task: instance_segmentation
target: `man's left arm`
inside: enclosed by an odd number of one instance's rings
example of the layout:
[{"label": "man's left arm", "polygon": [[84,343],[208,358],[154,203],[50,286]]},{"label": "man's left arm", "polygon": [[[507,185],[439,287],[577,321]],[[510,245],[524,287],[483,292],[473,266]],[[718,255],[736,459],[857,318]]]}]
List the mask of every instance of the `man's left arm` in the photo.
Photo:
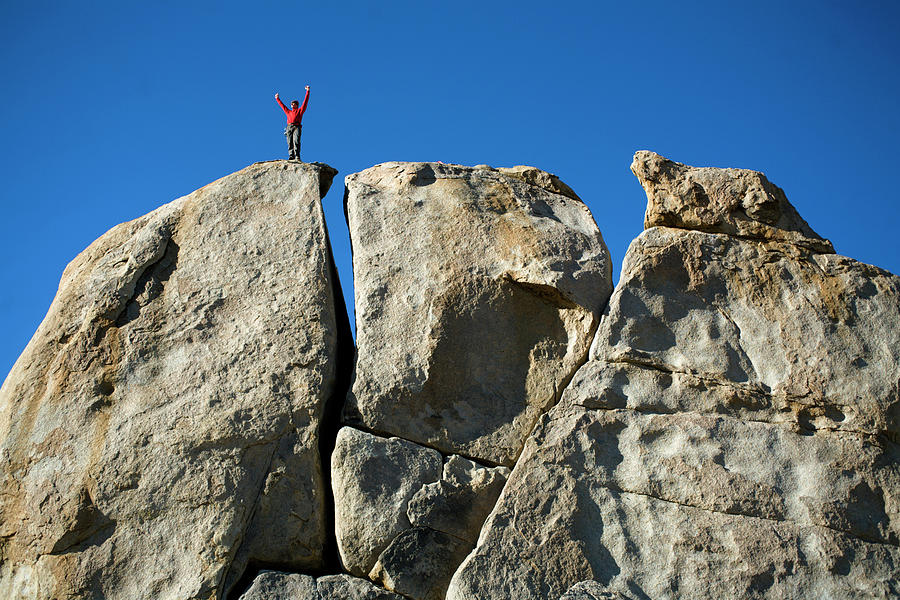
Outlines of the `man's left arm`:
[{"label": "man's left arm", "polygon": [[299,115],[302,116],[305,112],[309,100],[310,92],[310,86],[307,85],[305,88],[306,90],[304,100],[299,110]]}]

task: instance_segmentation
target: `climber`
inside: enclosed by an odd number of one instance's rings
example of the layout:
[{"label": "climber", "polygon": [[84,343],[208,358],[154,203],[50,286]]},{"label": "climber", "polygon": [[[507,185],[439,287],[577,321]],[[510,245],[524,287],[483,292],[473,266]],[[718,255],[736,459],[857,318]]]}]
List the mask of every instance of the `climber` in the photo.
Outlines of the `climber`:
[{"label": "climber", "polygon": [[295,159],[300,160],[301,131],[302,131],[301,121],[309,100],[310,86],[305,86],[306,93],[301,107],[297,100],[291,101],[291,107],[289,110],[280,99],[278,93],[275,94],[275,98],[287,117],[287,125],[284,133],[287,138],[289,150],[289,159]]}]

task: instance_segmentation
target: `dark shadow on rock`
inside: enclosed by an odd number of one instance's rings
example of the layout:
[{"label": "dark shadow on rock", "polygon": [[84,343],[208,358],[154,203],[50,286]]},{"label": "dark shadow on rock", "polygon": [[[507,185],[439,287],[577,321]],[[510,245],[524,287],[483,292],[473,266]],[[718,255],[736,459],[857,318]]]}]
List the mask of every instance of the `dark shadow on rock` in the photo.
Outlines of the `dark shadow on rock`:
[{"label": "dark shadow on rock", "polygon": [[89,547],[102,545],[105,541],[111,537],[115,530],[116,523],[100,511],[95,505],[87,490],[82,489],[77,508],[70,528],[56,541],[49,554],[62,554],[80,552]]},{"label": "dark shadow on rock", "polygon": [[419,187],[430,185],[436,182],[437,178],[433,169],[429,164],[424,164],[418,168],[412,180],[412,184]]},{"label": "dark shadow on rock", "polygon": [[138,280],[131,298],[126,305],[125,308],[116,320],[116,326],[121,327],[130,323],[140,316],[142,308],[161,295],[167,282],[177,266],[179,247],[173,240],[169,239],[163,256],[155,263],[147,268]]}]

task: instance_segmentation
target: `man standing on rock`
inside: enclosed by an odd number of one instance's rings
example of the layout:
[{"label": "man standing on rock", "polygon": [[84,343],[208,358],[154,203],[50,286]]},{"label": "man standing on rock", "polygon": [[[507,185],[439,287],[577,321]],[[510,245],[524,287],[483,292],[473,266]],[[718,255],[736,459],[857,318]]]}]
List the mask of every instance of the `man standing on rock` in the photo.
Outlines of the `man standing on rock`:
[{"label": "man standing on rock", "polygon": [[305,85],[306,94],[301,107],[296,99],[291,102],[291,107],[289,110],[280,99],[278,93],[275,94],[275,98],[287,117],[287,126],[284,133],[288,140],[289,154],[289,159],[295,159],[300,160],[301,132],[302,128],[301,121],[309,100],[310,87]]}]

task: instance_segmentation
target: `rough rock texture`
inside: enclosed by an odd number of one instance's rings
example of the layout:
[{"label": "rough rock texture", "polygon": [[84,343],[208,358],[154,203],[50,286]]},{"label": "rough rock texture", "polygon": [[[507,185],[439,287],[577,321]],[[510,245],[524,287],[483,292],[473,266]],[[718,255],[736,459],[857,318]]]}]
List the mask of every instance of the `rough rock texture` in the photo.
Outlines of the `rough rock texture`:
[{"label": "rough rock texture", "polygon": [[652,152],[642,151],[636,153],[631,168],[649,197],[644,223],[645,229],[661,226],[729,234],[744,237],[786,241],[822,252],[833,253],[831,243],[817,235],[799,215],[781,189],[769,182],[763,173],[741,169],[697,168],[677,163]]},{"label": "rough rock texture", "polygon": [[423,485],[440,479],[443,460],[439,452],[398,438],[383,438],[345,426],[338,433],[335,449],[332,455],[332,485],[335,501],[335,523],[338,547],[344,569],[355,575],[366,576],[374,565],[379,555],[398,534],[411,526],[406,515],[407,502]]},{"label": "rough rock texture", "polygon": [[[618,284],[592,346],[591,360],[576,374],[558,406],[540,421],[480,537],[479,544],[453,577],[447,600],[491,598],[557,598],[578,581],[595,580],[607,591],[633,598],[887,598],[900,596],[900,310],[900,277],[822,250],[830,249],[760,174],[739,170],[692,169],[649,153],[638,153],[632,168],[649,192],[648,222],[700,229],[650,228],[631,244]],[[766,206],[752,182],[778,200]]]},{"label": "rough rock texture", "polygon": [[317,587],[319,592],[320,600],[403,600],[402,597],[379,588],[364,580],[344,574],[324,576],[317,580]]},{"label": "rough rock texture", "polygon": [[324,576],[317,579],[306,575],[266,571],[258,575],[249,589],[241,596],[240,600],[403,600],[403,597],[383,590],[366,581],[345,574]]},{"label": "rough rock texture", "polygon": [[474,546],[479,530],[501,491],[510,471],[504,467],[487,468],[454,454],[445,461],[437,451],[397,438],[383,438],[345,426],[340,430],[332,460],[332,484],[336,501],[336,529],[339,552],[344,567],[352,573],[370,578],[390,590],[418,600],[442,598],[453,572]]},{"label": "rough rock texture", "polygon": [[233,582],[249,560],[316,569],[321,563],[326,531],[323,481],[317,435],[326,401],[335,391],[339,335],[334,294],[338,293],[320,201],[336,171],[327,166],[278,161],[255,164],[138,219],[113,228],[84,251],[65,269],[58,293],[47,316],[0,390],[0,598],[219,598],[230,567]]},{"label": "rough rock texture", "polygon": [[424,527],[443,532],[474,544],[483,522],[493,507],[509,476],[509,469],[504,467],[487,468],[454,454],[444,464],[442,478],[438,481],[427,484],[414,494],[408,504],[407,515],[412,526]]},{"label": "rough rock texture", "polygon": [[271,571],[264,571],[255,578],[252,585],[245,593],[241,595],[240,600],[320,600],[315,579],[308,575],[284,573]]},{"label": "rough rock texture", "polygon": [[370,578],[382,584],[386,588],[417,600],[442,600],[453,573],[472,548],[473,544],[451,535],[425,527],[415,527],[399,534],[381,554],[370,574]]},{"label": "rough rock texture", "polygon": [[614,592],[607,591],[604,586],[595,581],[584,581],[576,584],[569,589],[559,600],[631,600],[630,598]]},{"label": "rough rock texture", "polygon": [[401,437],[447,452],[511,467],[538,416],[554,404],[576,369],[586,359],[588,346],[611,288],[611,265],[602,237],[586,206],[558,178],[533,168],[496,169],[425,163],[386,163],[347,177],[346,205],[353,244],[358,353],[353,386],[345,408],[345,423]]}]

